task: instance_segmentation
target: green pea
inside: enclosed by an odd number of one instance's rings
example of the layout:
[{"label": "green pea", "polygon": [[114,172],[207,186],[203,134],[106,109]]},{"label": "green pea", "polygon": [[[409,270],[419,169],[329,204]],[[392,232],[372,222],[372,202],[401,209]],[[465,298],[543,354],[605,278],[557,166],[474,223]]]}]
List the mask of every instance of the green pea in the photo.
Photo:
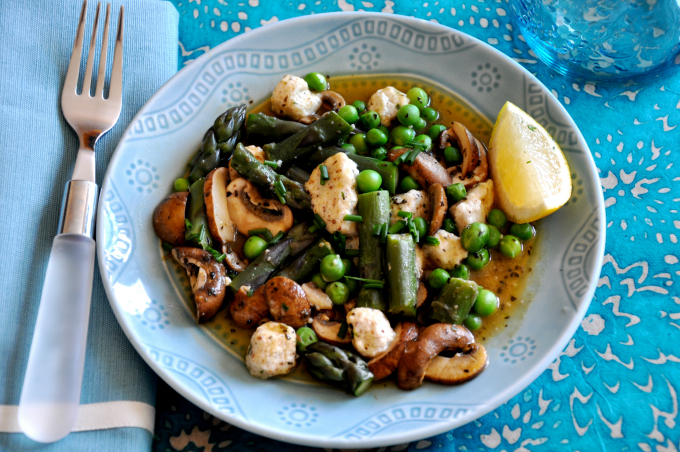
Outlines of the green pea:
[{"label": "green pea", "polygon": [[420,184],[411,176],[407,176],[402,179],[400,183],[401,189],[405,192],[412,190],[417,190],[421,189],[421,188]]},{"label": "green pea", "polygon": [[421,109],[425,108],[429,103],[429,98],[427,94],[422,88],[415,87],[408,90],[406,94],[409,99],[410,103]]},{"label": "green pea", "polygon": [[365,170],[360,172],[356,179],[357,186],[358,190],[362,193],[367,193],[379,190],[382,182],[382,179],[379,173],[373,170]]},{"label": "green pea", "polygon": [[366,106],[364,102],[359,100],[355,100],[352,104],[358,112],[358,113],[362,113],[366,110]]},{"label": "green pea", "polygon": [[515,236],[511,235],[504,235],[500,241],[500,251],[503,256],[510,258],[514,258],[519,255],[522,251],[522,245],[520,241]]},{"label": "green pea", "polygon": [[321,73],[317,72],[312,72],[305,75],[304,79],[307,83],[311,91],[319,92],[328,89],[328,84],[326,78]]},{"label": "green pea", "polygon": [[428,130],[427,134],[432,140],[436,140],[439,136],[446,128],[444,125],[432,125]]},{"label": "green pea", "polygon": [[380,125],[376,128],[384,132],[388,138],[390,135],[390,129],[387,127],[383,125]]},{"label": "green pea", "polygon": [[414,141],[419,142],[425,145],[424,151],[429,152],[432,148],[432,140],[428,135],[424,134],[420,134],[420,135],[415,136]]},{"label": "green pea", "polygon": [[455,202],[459,201],[466,197],[467,193],[465,188],[462,183],[456,183],[448,186],[445,190],[448,196]]},{"label": "green pea", "polygon": [[350,143],[343,143],[340,147],[348,151],[349,151],[350,154],[357,154],[357,151],[354,145]]},{"label": "green pea", "polygon": [[356,123],[359,119],[359,115],[357,109],[352,105],[345,105],[338,110],[338,115],[343,119],[350,124]]},{"label": "green pea", "polygon": [[350,291],[348,286],[338,281],[336,281],[329,284],[326,288],[325,292],[330,298],[334,305],[344,305],[348,300]]},{"label": "green pea", "polygon": [[320,273],[316,273],[311,279],[311,283],[312,281],[316,286],[318,288],[321,290],[325,289],[327,285],[327,282],[325,281]]},{"label": "green pea", "polygon": [[475,222],[465,227],[461,233],[460,239],[462,247],[470,253],[474,253],[484,248],[488,242],[489,236],[489,229],[487,225],[483,223]]},{"label": "green pea", "polygon": [[350,259],[344,258],[342,260],[344,267],[344,275],[349,275],[353,267],[353,265]]},{"label": "green pea", "polygon": [[179,178],[174,181],[174,190],[177,192],[181,192],[189,190],[189,188],[190,184],[188,180],[184,178]]},{"label": "green pea", "polygon": [[470,331],[475,331],[481,328],[483,322],[481,318],[481,317],[478,316],[473,314],[469,314],[466,318],[463,323],[466,328]]},{"label": "green pea", "polygon": [[501,234],[499,230],[495,226],[491,225],[487,225],[489,230],[489,236],[486,247],[491,248],[495,248],[499,245],[501,238]]},{"label": "green pea", "polygon": [[362,155],[368,153],[368,145],[366,141],[366,135],[362,133],[352,135],[349,139],[349,144],[353,145],[357,153]]},{"label": "green pea", "polygon": [[475,313],[482,317],[486,317],[492,315],[498,310],[499,306],[499,300],[497,296],[492,292],[485,289],[481,289],[478,293],[478,295],[473,306]]},{"label": "green pea", "polygon": [[400,125],[393,128],[391,132],[391,139],[394,144],[402,146],[407,144],[409,142],[415,137],[416,133],[413,129],[402,125]]},{"label": "green pea", "polygon": [[365,130],[369,130],[375,128],[377,128],[380,124],[380,117],[378,113],[374,111],[370,111],[363,113],[360,117],[361,122]]},{"label": "green pea", "polygon": [[389,135],[383,131],[377,128],[374,128],[369,130],[366,134],[366,140],[370,146],[382,146],[388,143]]},{"label": "green pea", "polygon": [[243,250],[245,256],[248,260],[252,260],[256,258],[268,247],[268,243],[263,239],[257,236],[254,236],[247,239],[244,245]]},{"label": "green pea", "polygon": [[469,279],[470,275],[470,270],[468,266],[464,264],[461,264],[457,266],[451,271],[451,277],[453,277],[463,279]]},{"label": "green pea", "polygon": [[403,106],[398,110],[397,114],[397,118],[402,125],[407,126],[411,126],[415,124],[420,117],[420,112],[417,106],[409,104]]},{"label": "green pea", "polygon": [[439,118],[439,112],[433,108],[429,107],[427,107],[422,109],[420,113],[420,117],[424,119],[429,123],[431,123],[435,121]]},{"label": "green pea", "polygon": [[450,277],[449,273],[445,269],[439,268],[430,273],[428,280],[430,286],[435,289],[440,289],[446,284]]},{"label": "green pea", "polygon": [[510,234],[515,236],[519,239],[523,241],[529,240],[535,236],[535,230],[533,226],[528,223],[523,224],[513,224],[510,228]]},{"label": "green pea", "polygon": [[342,278],[344,274],[345,267],[340,256],[336,254],[326,255],[321,261],[320,268],[321,275],[326,282],[336,281]]},{"label": "green pea", "polygon": [[318,341],[318,337],[312,328],[304,326],[300,328],[296,331],[296,345],[298,352],[303,353],[306,351],[306,347]]},{"label": "green pea", "polygon": [[456,233],[457,228],[454,221],[450,218],[445,218],[443,224],[443,229],[448,232],[451,233]]},{"label": "green pea", "polygon": [[371,157],[378,160],[386,160],[388,152],[386,148],[381,146],[381,147],[376,148],[371,151]]},{"label": "green pea", "polygon": [[348,287],[350,294],[351,295],[352,295],[356,294],[359,290],[359,284],[356,280],[344,278],[344,284]]},{"label": "green pea", "polygon": [[489,213],[487,217],[487,223],[494,226],[500,230],[506,226],[507,222],[507,218],[505,214],[501,210],[497,209],[492,209]]},{"label": "green pea", "polygon": [[462,154],[458,148],[449,146],[444,149],[444,158],[447,164],[453,166],[461,164],[463,160]]},{"label": "green pea", "polygon": [[421,217],[417,217],[413,220],[418,233],[420,238],[423,239],[426,237],[428,232],[429,226],[428,222],[423,218]]},{"label": "green pea", "polygon": [[467,265],[473,270],[477,271],[482,269],[489,263],[490,259],[490,254],[486,248],[483,248],[475,253],[469,254],[466,260]]},{"label": "green pea", "polygon": [[419,130],[423,129],[427,126],[427,122],[422,118],[418,118],[417,122],[413,125],[413,129],[415,130]]}]

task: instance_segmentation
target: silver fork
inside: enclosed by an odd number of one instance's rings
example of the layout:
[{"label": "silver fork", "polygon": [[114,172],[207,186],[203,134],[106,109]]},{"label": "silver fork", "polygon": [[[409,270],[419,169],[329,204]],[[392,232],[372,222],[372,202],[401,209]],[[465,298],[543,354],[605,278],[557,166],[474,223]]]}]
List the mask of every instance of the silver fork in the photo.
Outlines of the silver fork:
[{"label": "silver fork", "polygon": [[98,189],[95,179],[95,160],[94,147],[97,140],[116,123],[122,107],[123,7],[120,8],[108,99],[104,97],[107,51],[111,6],[107,4],[98,74],[94,96],[90,93],[101,2],[97,6],[81,95],[77,91],[87,11],[87,0],[84,0],[71,57],[62,93],[62,111],[66,119],[78,135],[80,144],[72,179],[66,185],[57,235],[54,239],[48,265],[19,405],[18,416],[19,426],[26,435],[39,442],[54,442],[66,436],[76,424],[82,382],[95,258],[94,226]]}]

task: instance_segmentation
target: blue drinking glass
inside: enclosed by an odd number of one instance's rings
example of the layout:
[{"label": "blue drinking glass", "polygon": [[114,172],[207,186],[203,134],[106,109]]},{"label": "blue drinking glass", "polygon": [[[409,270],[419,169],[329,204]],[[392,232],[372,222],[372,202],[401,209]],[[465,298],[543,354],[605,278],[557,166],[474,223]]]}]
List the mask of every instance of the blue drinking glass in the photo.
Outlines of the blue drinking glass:
[{"label": "blue drinking glass", "polygon": [[541,60],[558,73],[580,80],[590,81],[617,82],[629,80],[642,81],[665,74],[680,66],[680,0],[509,0],[516,24],[530,47]]}]

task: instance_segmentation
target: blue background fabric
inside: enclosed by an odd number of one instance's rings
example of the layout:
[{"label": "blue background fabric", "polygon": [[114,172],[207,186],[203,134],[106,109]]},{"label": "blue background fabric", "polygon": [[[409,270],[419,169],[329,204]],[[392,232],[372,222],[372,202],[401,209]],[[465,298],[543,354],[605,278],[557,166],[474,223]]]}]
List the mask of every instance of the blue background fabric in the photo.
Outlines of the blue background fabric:
[{"label": "blue background fabric", "polygon": [[[607,87],[572,81],[551,73],[536,57],[513,26],[508,3],[500,0],[432,1],[339,0],[335,1],[291,0],[270,3],[263,0],[172,0],[180,14],[179,41],[179,68],[225,40],[271,22],[313,13],[359,10],[379,11],[435,21],[475,36],[516,60],[539,78],[565,106],[581,130],[591,150],[600,173],[607,209],[607,246],[598,289],[582,325],[563,353],[535,382],[500,408],[461,428],[420,441],[376,449],[382,451],[422,450],[471,451],[610,451],[677,452],[680,448],[680,428],[678,424],[678,393],[680,389],[680,262],[679,172],[676,155],[680,150],[680,74],[670,75],[645,84]],[[240,430],[211,417],[160,383],[154,451],[275,451],[319,450],[280,443]],[[583,194],[574,186],[574,197]]]},{"label": "blue background fabric", "polygon": [[[5,262],[0,281],[0,406],[18,404],[50,249],[56,232],[64,185],[71,177],[78,147],[77,137],[62,116],[60,105],[61,90],[71,53],[82,0],[50,0],[40,2],[0,1],[0,216],[3,220],[3,239],[0,245]],[[132,117],[156,90],[176,71],[178,15],[171,3],[139,0],[124,0],[125,12],[123,110],[117,123],[96,145],[97,180],[100,184],[115,147]],[[95,275],[81,402],[134,401],[155,404],[156,377],[136,353],[119,326],[110,308],[97,268]],[[80,451],[93,450],[97,444],[105,445],[101,450],[149,450],[152,438],[151,433],[140,428],[120,428],[108,430],[73,433],[58,443],[41,445],[18,433],[0,433],[0,450]],[[89,21],[85,40],[87,48],[96,2],[89,3]],[[112,32],[115,28],[120,1],[112,1]],[[109,64],[113,56],[114,39],[110,41]]]}]

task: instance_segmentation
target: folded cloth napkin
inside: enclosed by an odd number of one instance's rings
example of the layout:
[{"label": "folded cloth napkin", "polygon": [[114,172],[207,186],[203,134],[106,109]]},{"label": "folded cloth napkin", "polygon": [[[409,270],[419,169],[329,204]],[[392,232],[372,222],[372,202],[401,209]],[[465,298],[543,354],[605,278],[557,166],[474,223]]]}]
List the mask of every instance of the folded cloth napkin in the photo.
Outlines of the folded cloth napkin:
[{"label": "folded cloth napkin", "polygon": [[[61,91],[76,32],[82,0],[46,0],[41,2],[0,1],[0,182],[0,217],[4,222],[0,248],[5,264],[0,278],[0,450],[63,450],[67,451],[102,450],[121,451],[150,450],[153,432],[156,377],[135,351],[120,328],[111,310],[97,268],[95,274],[81,402],[75,433],[56,443],[44,445],[34,442],[19,432],[16,415],[50,249],[56,231],[64,185],[71,178],[78,147],[77,137],[62,116],[60,104]],[[132,117],[155,91],[175,72],[177,67],[178,13],[170,3],[150,0],[121,0],[125,7],[123,97],[123,108],[118,122],[96,146],[97,180],[100,184],[113,151]],[[90,1],[85,41],[88,46],[96,2]],[[120,0],[112,0],[112,31],[116,27]],[[114,40],[110,40],[109,66],[112,60]]]}]

